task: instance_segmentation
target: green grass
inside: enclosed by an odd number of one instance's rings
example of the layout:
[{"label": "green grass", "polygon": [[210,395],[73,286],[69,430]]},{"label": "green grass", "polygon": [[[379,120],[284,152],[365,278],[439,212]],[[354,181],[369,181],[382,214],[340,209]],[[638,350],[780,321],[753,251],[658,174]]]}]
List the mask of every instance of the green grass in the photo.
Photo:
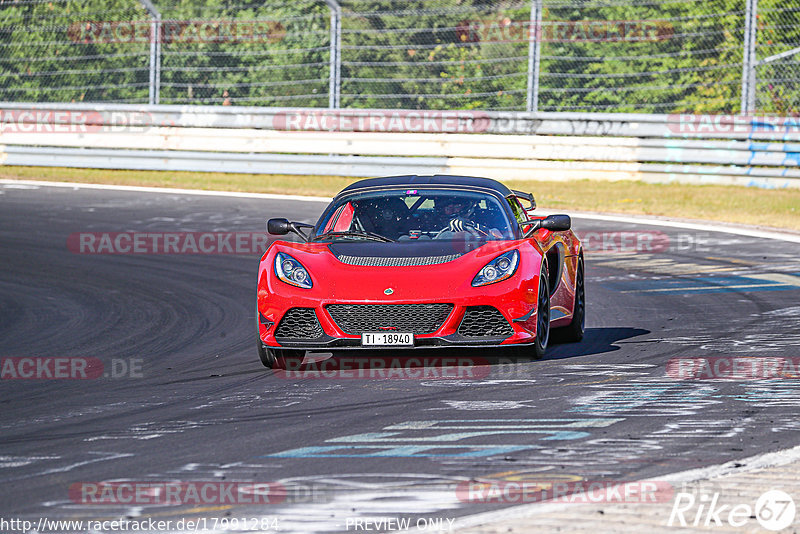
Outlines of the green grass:
[{"label": "green grass", "polygon": [[[567,182],[529,181],[506,181],[509,187],[533,192],[540,207],[548,209],[578,210],[650,215],[728,222],[800,230],[800,189],[771,190],[732,186],[671,184],[655,184],[627,181],[610,182],[586,180]],[[358,178],[343,177],[149,171],[134,171],[37,167],[1,166],[0,178],[164,187],[227,191],[276,193],[330,197]]]},{"label": "green grass", "polygon": [[540,206],[545,207],[632,214],[637,214],[717,221],[800,230],[800,189],[765,189],[737,186],[670,184],[656,184],[628,181],[607,182],[583,180],[565,183],[522,181],[508,181],[508,185],[513,188],[533,191]]}]

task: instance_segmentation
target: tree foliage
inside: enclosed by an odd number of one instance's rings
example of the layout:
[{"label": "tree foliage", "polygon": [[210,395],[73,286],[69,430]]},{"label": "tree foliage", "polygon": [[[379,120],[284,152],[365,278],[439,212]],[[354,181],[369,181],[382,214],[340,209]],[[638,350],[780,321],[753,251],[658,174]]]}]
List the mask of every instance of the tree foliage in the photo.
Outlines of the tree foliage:
[{"label": "tree foliage", "polygon": [[[531,35],[540,42],[539,110],[561,111],[734,113],[739,110],[744,26],[744,0],[708,0],[700,3],[681,0],[544,0],[542,26],[530,24],[530,2],[504,0],[342,0],[342,107],[364,108],[525,110]],[[330,10],[323,0],[205,0],[155,0],[162,17],[160,102],[166,104],[204,104],[319,107],[328,106]],[[122,41],[118,35],[125,24],[149,29],[150,14],[135,0],[0,0],[0,98],[5,101],[54,102],[148,102],[151,38]],[[759,58],[800,46],[800,0],[760,0],[758,32]],[[758,67],[758,110],[792,114],[800,101],[795,57]]]}]

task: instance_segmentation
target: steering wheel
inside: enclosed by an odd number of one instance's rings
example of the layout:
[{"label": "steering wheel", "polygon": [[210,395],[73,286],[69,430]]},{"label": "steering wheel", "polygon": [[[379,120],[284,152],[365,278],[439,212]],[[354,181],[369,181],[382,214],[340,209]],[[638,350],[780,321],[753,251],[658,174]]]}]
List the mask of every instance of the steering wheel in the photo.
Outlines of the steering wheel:
[{"label": "steering wheel", "polygon": [[[494,238],[499,239],[503,239],[503,235],[500,230],[493,228],[488,229],[485,233],[480,231],[471,224],[464,224],[463,229],[458,232],[468,232],[472,235],[479,237],[484,237],[489,239]],[[447,232],[456,233],[451,230],[449,226],[439,231],[434,237],[433,239],[437,239],[445,233]]]},{"label": "steering wheel", "polygon": [[433,239],[439,239],[443,234],[448,233],[468,232],[472,235],[476,236],[480,236],[482,235],[475,227],[472,223],[467,222],[462,224],[462,230],[452,230],[450,226],[445,227],[438,231]]}]

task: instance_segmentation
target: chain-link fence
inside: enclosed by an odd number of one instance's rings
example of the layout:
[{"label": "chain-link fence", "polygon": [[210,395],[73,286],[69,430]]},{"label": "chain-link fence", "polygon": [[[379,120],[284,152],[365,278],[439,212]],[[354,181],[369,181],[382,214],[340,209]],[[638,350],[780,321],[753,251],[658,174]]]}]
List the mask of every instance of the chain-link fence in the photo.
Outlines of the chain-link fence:
[{"label": "chain-link fence", "polygon": [[755,109],[760,112],[784,115],[795,115],[800,113],[800,47],[800,4],[793,2],[767,2],[762,0],[759,4],[757,14],[756,62],[754,66],[756,87],[755,94]]},{"label": "chain-link fence", "polygon": [[[743,97],[746,19],[756,0],[515,0],[297,0],[293,1],[191,0],[0,0],[0,100],[24,102],[102,102],[320,107],[429,109],[463,109],[670,113],[739,113]],[[755,51],[755,112],[792,114],[800,108],[798,56],[788,53],[800,45],[800,0],[761,0],[757,5]]]},{"label": "chain-link fence", "polygon": [[146,23],[148,14],[138,3],[129,1],[108,3],[96,0],[84,3],[32,0],[13,2],[0,0],[0,100],[27,102],[109,101],[124,102],[147,102],[148,95],[149,45],[145,42],[135,42],[100,44],[82,44],[71,31],[80,20],[124,20]]}]

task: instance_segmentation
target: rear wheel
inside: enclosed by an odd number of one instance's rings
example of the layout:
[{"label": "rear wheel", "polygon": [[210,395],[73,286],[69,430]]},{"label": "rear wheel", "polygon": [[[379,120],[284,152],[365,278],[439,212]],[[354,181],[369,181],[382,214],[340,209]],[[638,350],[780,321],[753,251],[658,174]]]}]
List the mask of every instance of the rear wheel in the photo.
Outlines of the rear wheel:
[{"label": "rear wheel", "polygon": [[275,369],[287,369],[287,362],[299,364],[303,359],[305,351],[301,350],[287,349],[278,349],[265,346],[259,338],[257,344],[259,358],[265,367]]},{"label": "rear wheel", "polygon": [[559,341],[570,342],[578,342],[583,339],[585,330],[585,287],[584,264],[582,256],[579,260],[578,268],[576,273],[575,294],[573,317],[569,325],[558,329],[553,333],[558,333]]}]

